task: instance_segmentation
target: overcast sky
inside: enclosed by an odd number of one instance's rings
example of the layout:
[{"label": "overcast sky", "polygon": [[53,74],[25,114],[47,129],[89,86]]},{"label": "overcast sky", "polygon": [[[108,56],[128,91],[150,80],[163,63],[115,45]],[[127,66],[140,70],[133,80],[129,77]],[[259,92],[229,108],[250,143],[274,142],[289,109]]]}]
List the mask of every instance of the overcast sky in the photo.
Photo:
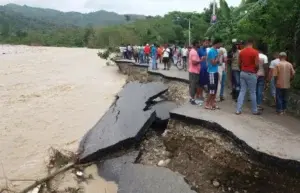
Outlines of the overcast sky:
[{"label": "overcast sky", "polygon": [[[131,13],[149,15],[162,15],[168,12],[173,11],[195,11],[202,12],[203,9],[209,5],[212,0],[0,0],[0,4],[3,5],[9,3],[14,3],[22,5],[27,4],[25,5],[46,8],[50,8],[59,10],[64,11],[70,11],[87,12],[100,10],[100,9],[124,14],[125,13]],[[230,6],[235,6],[239,4],[241,0],[226,0]]]}]

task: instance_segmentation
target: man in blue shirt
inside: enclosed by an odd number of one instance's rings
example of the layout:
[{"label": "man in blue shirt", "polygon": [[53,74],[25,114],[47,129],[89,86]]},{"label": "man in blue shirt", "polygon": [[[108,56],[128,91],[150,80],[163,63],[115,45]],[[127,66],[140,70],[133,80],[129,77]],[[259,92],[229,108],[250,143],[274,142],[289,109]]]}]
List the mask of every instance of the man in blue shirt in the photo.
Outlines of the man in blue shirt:
[{"label": "man in blue shirt", "polygon": [[207,65],[206,59],[207,55],[207,51],[206,51],[209,44],[209,40],[207,39],[205,40],[204,40],[202,45],[199,49],[198,47],[198,54],[202,62],[200,63],[201,65],[200,73],[199,84],[198,96],[200,100],[202,100],[204,99],[203,94],[204,87],[207,86],[208,82],[208,78]]},{"label": "man in blue shirt", "polygon": [[221,46],[222,40],[217,38],[213,41],[213,45],[211,49],[209,51],[207,55],[207,63],[208,69],[207,67],[208,77],[208,96],[205,108],[208,109],[214,110],[215,109],[219,109],[219,108],[216,104],[216,97],[218,85],[219,77],[218,69],[218,65],[220,61],[220,56],[218,52],[218,50]]},{"label": "man in blue shirt", "polygon": [[151,48],[151,52],[152,64],[152,70],[157,70],[157,51],[156,44],[153,44]]}]

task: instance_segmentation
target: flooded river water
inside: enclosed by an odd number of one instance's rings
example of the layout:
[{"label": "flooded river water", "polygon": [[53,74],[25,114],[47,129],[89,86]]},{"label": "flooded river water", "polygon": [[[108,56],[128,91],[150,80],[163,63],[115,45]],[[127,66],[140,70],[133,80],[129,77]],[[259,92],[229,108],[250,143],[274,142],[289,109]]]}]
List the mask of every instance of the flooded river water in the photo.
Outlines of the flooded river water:
[{"label": "flooded river water", "polygon": [[[115,67],[106,66],[105,61],[99,58],[95,49],[75,48],[35,47],[20,46],[0,45],[0,161],[1,165],[0,172],[0,187],[5,185],[8,179],[36,179],[45,176],[47,171],[45,161],[48,157],[47,150],[51,147],[69,150],[76,151],[79,141],[86,131],[92,127],[108,108],[113,100],[115,95],[123,85],[125,81],[125,77],[120,76],[117,72]],[[20,189],[29,182],[9,182],[15,185],[14,189]],[[107,190],[116,188],[108,188],[102,190],[108,193]],[[96,192],[100,191],[101,185],[99,185]],[[88,193],[94,193],[90,189]],[[108,186],[113,186],[110,182]],[[104,183],[102,187],[107,186]]]}]

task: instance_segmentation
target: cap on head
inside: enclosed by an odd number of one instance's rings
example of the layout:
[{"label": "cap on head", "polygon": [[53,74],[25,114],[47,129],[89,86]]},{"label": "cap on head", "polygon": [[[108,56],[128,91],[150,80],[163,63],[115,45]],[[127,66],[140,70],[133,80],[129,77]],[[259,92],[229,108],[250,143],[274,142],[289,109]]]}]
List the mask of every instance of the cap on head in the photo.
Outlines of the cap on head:
[{"label": "cap on head", "polygon": [[286,52],[280,52],[279,55],[281,57],[286,57],[287,56]]}]

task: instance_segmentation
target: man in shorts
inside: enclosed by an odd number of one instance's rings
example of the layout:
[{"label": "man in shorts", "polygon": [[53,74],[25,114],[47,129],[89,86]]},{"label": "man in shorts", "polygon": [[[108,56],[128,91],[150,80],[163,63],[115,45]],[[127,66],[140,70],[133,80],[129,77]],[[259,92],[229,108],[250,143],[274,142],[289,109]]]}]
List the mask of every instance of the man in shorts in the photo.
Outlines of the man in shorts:
[{"label": "man in shorts", "polygon": [[200,75],[199,73],[200,77],[199,82],[198,97],[200,100],[204,100],[203,91],[205,87],[208,83],[208,79],[207,64],[206,60],[207,54],[207,47],[209,46],[209,42],[207,38],[206,40],[204,40],[201,47],[199,48],[198,49],[198,54],[201,60],[201,64]]},{"label": "man in shorts", "polygon": [[218,50],[221,46],[222,40],[217,38],[213,41],[213,45],[210,49],[207,55],[207,62],[208,70],[207,68],[208,74],[208,96],[207,101],[205,107],[207,109],[214,110],[219,108],[216,104],[216,96],[218,88],[219,77],[218,66],[220,62],[220,58],[221,56],[218,51]]},{"label": "man in shorts", "polygon": [[190,83],[189,87],[190,97],[190,102],[192,105],[196,105],[200,104],[200,101],[196,100],[196,94],[199,83],[200,64],[201,61],[197,52],[198,44],[197,40],[196,42],[195,40],[192,45],[194,45],[193,46],[189,53],[189,79]]}]

